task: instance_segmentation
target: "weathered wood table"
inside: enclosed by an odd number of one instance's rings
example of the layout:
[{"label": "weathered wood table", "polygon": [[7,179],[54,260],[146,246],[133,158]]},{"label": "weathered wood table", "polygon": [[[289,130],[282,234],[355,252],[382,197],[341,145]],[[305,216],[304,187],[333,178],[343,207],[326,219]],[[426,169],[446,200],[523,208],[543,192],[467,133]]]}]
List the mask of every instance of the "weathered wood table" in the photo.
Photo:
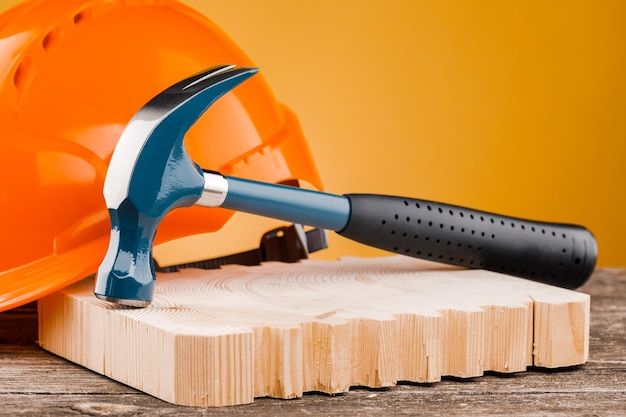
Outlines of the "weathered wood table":
[{"label": "weathered wood table", "polygon": [[172,405],[118,383],[44,351],[36,345],[37,329],[36,305],[32,304],[12,311],[0,313],[0,415],[59,415],[118,415],[122,416],[165,415],[266,415],[277,416],[310,415],[338,416],[355,415],[510,416],[626,416],[626,269],[599,269],[581,291],[591,294],[590,359],[585,365],[554,371],[531,369],[527,372],[510,375],[492,374],[468,380],[448,379],[435,384],[407,384],[381,390],[355,389],[341,395],[308,394],[297,400],[258,399],[252,404],[233,407],[205,409]]}]

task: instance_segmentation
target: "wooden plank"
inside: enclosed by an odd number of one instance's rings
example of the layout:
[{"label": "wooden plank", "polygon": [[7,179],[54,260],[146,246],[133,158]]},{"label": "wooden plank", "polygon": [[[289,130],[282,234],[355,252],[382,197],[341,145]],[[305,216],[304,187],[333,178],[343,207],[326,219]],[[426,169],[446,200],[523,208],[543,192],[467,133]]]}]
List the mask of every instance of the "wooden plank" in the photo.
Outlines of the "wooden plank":
[{"label": "wooden plank", "polygon": [[486,370],[507,373],[524,371],[528,365],[559,367],[585,363],[589,350],[589,295],[484,271],[457,270],[403,256],[335,261],[308,261],[295,265],[272,263],[256,267],[231,266],[217,271],[188,270],[182,273],[158,275],[155,303],[145,309],[117,308],[92,297],[92,282],[84,281],[40,301],[39,344],[48,350],[102,374],[172,403],[207,407],[250,403],[257,397],[297,398],[312,390],[335,394],[349,391],[351,386],[390,387],[399,381],[436,382],[446,375],[469,378],[483,375]]}]

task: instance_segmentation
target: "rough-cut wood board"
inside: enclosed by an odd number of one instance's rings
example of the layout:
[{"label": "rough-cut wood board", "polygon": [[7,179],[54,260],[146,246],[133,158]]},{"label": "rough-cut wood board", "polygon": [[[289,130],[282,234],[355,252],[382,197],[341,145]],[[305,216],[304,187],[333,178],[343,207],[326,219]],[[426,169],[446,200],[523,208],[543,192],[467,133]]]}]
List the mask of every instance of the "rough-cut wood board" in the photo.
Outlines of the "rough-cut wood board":
[{"label": "rough-cut wood board", "polygon": [[467,378],[481,375],[488,370],[506,373],[524,371],[528,365],[552,368],[584,363],[588,358],[589,328],[589,295],[479,270],[457,270],[401,256],[369,259],[345,259],[338,261],[306,261],[299,264],[270,263],[257,267],[231,266],[215,271],[187,270],[181,273],[158,275],[155,302],[145,310],[114,307],[92,297],[92,281],[84,281],[39,301],[39,343],[43,348],[107,376],[177,405],[219,406],[249,403],[256,397],[295,398],[309,391],[341,393],[353,386],[383,387],[393,385],[398,381],[437,382],[445,375]]}]

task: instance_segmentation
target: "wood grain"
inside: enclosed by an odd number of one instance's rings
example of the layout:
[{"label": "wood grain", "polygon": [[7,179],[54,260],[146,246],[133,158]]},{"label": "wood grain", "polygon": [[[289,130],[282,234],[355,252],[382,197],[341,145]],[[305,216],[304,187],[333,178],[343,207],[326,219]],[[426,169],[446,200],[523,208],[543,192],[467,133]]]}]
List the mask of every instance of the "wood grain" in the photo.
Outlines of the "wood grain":
[{"label": "wood grain", "polygon": [[589,340],[589,295],[484,271],[454,269],[406,257],[392,257],[333,261],[307,261],[297,265],[271,263],[256,267],[231,266],[217,271],[187,270],[182,273],[158,275],[155,302],[146,309],[119,308],[93,298],[92,282],[84,281],[40,301],[39,343],[44,348],[90,369],[172,403],[207,407],[252,403],[255,397],[300,398],[305,392],[345,393],[353,386],[380,388],[395,386],[399,381],[430,383],[440,381],[442,377],[473,378],[492,370],[501,373],[521,372],[531,365],[551,368],[578,365],[587,361]]}]

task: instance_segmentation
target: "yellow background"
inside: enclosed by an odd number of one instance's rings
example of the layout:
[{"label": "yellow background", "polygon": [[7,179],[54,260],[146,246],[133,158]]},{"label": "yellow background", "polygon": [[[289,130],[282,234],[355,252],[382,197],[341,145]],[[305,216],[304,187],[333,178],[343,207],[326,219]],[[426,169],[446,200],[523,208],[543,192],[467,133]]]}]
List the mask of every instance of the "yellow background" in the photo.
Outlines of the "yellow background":
[{"label": "yellow background", "polygon": [[[363,192],[394,194],[440,201],[532,219],[583,224],[598,237],[600,266],[626,266],[623,241],[626,230],[626,191],[623,184],[626,172],[626,2],[618,0],[568,1],[463,1],[317,0],[313,1],[273,0],[186,0],[188,4],[207,15],[230,34],[262,70],[278,98],[298,114],[327,191],[338,193]],[[380,255],[375,251],[331,234],[331,248],[320,257],[330,258],[342,255]],[[199,249],[185,244],[169,245],[170,252],[190,256]],[[0,0],[3,9],[17,2]]]}]

